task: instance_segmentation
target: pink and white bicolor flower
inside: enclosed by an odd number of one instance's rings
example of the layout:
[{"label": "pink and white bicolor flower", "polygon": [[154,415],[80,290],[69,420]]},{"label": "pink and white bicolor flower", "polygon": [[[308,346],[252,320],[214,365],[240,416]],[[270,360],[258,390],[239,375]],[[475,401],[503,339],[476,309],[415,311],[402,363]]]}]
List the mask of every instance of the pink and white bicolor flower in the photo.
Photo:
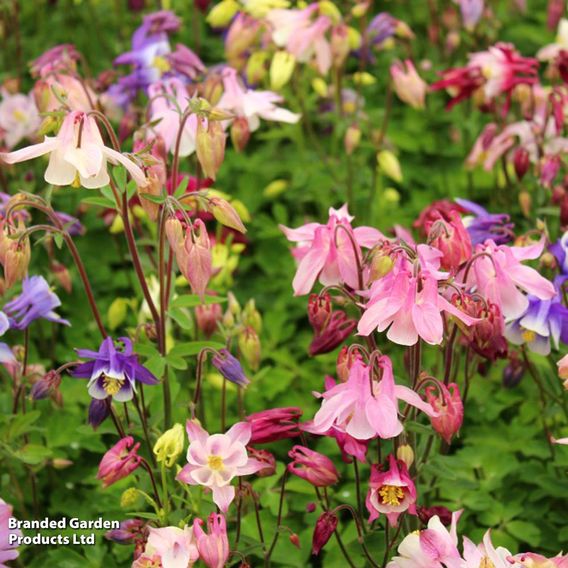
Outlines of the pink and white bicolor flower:
[{"label": "pink and white bicolor flower", "polygon": [[[352,228],[351,221],[355,218],[350,216],[346,204],[339,209],[329,208],[329,219],[326,225],[315,223],[308,223],[294,230],[280,224],[281,229],[289,241],[298,243],[292,254],[299,262],[296,274],[293,281],[294,294],[298,296],[309,293],[317,278],[323,286],[344,283],[354,289],[359,289],[357,254],[361,258],[360,250],[355,251],[349,234],[358,247],[372,248],[378,241],[385,238],[378,230],[371,227],[362,227]],[[336,230],[341,224],[344,228]]]},{"label": "pink and white bicolor flower", "polygon": [[222,72],[224,92],[216,107],[239,117],[244,117],[247,121],[250,132],[257,130],[260,125],[260,119],[277,122],[296,124],[302,116],[280,107],[275,104],[283,101],[282,97],[276,93],[269,91],[252,90],[244,87],[238,79],[236,70],[227,66]]},{"label": "pink and white bicolor flower", "polygon": [[522,265],[522,261],[538,258],[542,253],[545,243],[544,238],[537,243],[522,247],[500,245],[496,245],[494,241],[488,239],[483,245],[477,245],[474,255],[480,255],[473,261],[473,265],[469,273],[467,284],[474,285],[479,293],[490,301],[498,305],[506,319],[517,319],[528,309],[529,301],[523,291],[533,295],[542,300],[552,299],[556,294],[554,285],[532,268]]},{"label": "pink and white bicolor flower", "polygon": [[101,188],[108,184],[110,180],[107,168],[107,162],[124,166],[139,187],[146,186],[147,180],[141,168],[121,153],[105,146],[101,135],[94,118],[81,111],[72,111],[65,118],[57,136],[53,137],[46,136],[44,142],[30,146],[8,153],[0,153],[0,162],[12,164],[29,160],[49,153],[49,163],[44,175],[45,181],[56,186],[78,185],[90,189]]},{"label": "pink and white bicolor flower", "polygon": [[387,568],[463,568],[463,561],[458,550],[457,523],[462,511],[453,512],[450,531],[443,525],[437,515],[432,517],[428,523],[427,529],[410,533],[403,540],[397,549],[398,553],[387,566]]},{"label": "pink and white bicolor flower", "polygon": [[[392,271],[382,278],[374,282],[368,294],[370,298],[358,325],[359,334],[367,336],[375,330],[382,332],[388,328],[387,338],[392,341],[401,345],[414,345],[420,338],[430,344],[436,345],[442,343],[444,332],[444,323],[441,312],[446,312],[468,326],[477,321],[454,306],[439,292],[438,281],[447,277],[447,273],[439,271],[441,252],[425,245],[417,245],[417,261],[411,263],[406,257],[399,257]],[[421,270],[417,271],[416,263],[420,266]]]},{"label": "pink and white bicolor flower", "polygon": [[396,437],[402,432],[403,426],[398,416],[398,401],[401,400],[421,410],[431,417],[438,415],[430,405],[421,399],[417,393],[408,387],[395,384],[391,359],[384,354],[376,360],[383,374],[380,381],[369,379],[370,368],[360,360],[355,361],[351,368],[346,382],[337,384],[322,394],[322,405],[311,424],[304,426],[304,430],[317,434],[325,434],[333,427],[359,440],[367,440],[378,437],[385,439]]},{"label": "pink and white bicolor flower", "polygon": [[132,568],[142,568],[159,565],[165,568],[189,568],[199,559],[199,555],[194,534],[192,528],[186,525],[183,529],[178,527],[172,526],[160,528],[149,527],[149,534],[145,549],[141,556],[134,563]]},{"label": "pink and white bicolor flower", "polygon": [[263,464],[259,461],[248,457],[246,446],[252,435],[251,425],[246,422],[238,422],[224,434],[215,434],[211,435],[201,427],[196,420],[187,420],[186,428],[190,444],[187,453],[187,463],[177,475],[179,481],[193,485],[200,485],[211,489],[215,503],[223,513],[226,513],[235,496],[235,488],[229,484],[236,477],[252,474],[263,468]]}]

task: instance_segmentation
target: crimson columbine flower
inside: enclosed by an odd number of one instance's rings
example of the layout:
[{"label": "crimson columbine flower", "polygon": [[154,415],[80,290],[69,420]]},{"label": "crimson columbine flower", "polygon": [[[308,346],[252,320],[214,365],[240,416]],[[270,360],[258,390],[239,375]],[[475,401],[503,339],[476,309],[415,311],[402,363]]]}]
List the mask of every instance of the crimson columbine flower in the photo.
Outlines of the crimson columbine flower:
[{"label": "crimson columbine flower", "polygon": [[312,546],[312,554],[318,556],[321,550],[327,543],[337,528],[338,522],[337,514],[326,510],[317,520],[313,535]]},{"label": "crimson columbine flower", "polygon": [[401,513],[408,510],[412,514],[416,514],[416,489],[414,483],[410,477],[405,463],[401,460],[397,460],[391,453],[388,458],[389,462],[389,469],[385,471],[374,465],[372,467],[366,503],[367,508],[370,514],[369,523],[379,517],[380,513],[386,514],[389,524],[397,527],[398,518]]},{"label": "crimson columbine flower", "polygon": [[204,523],[201,519],[194,519],[193,531],[200,558],[208,568],[220,568],[224,566],[229,558],[230,548],[227,533],[225,517],[221,514],[211,513],[208,518],[207,523],[209,534],[205,533],[202,527]]},{"label": "crimson columbine flower", "polygon": [[297,407],[287,407],[285,408],[276,408],[270,409],[249,415],[245,420],[251,424],[252,430],[252,435],[249,444],[260,444],[273,442],[283,439],[297,437],[300,433],[298,425],[298,420],[302,415],[302,410]]},{"label": "crimson columbine flower", "polygon": [[293,461],[288,464],[287,468],[289,472],[307,481],[317,487],[326,487],[335,484],[339,478],[339,474],[332,461],[324,455],[303,446],[297,445],[292,448],[288,455]]},{"label": "crimson columbine flower", "polygon": [[333,350],[345,340],[350,335],[357,325],[357,321],[353,318],[349,318],[344,312],[340,311],[333,312],[327,325],[321,333],[316,335],[312,341],[309,348],[309,352],[311,356],[327,353]]},{"label": "crimson columbine flower", "polygon": [[440,219],[431,224],[428,234],[428,244],[438,249],[443,255],[440,259],[440,264],[443,269],[456,271],[464,263],[471,258],[472,252],[472,246],[471,239],[463,224],[459,215],[455,210],[449,213],[450,221]]},{"label": "crimson columbine flower", "polygon": [[10,317],[10,327],[15,329],[24,330],[36,319],[45,319],[52,322],[67,325],[71,325],[68,321],[61,318],[54,312],[54,309],[60,306],[61,302],[55,293],[51,291],[48,282],[41,276],[33,276],[24,279],[22,283],[22,293],[4,307],[4,311]]},{"label": "crimson columbine flower", "polygon": [[138,361],[138,356],[133,353],[132,342],[127,337],[122,337],[118,340],[123,346],[122,350],[118,349],[112,338],[108,337],[102,343],[98,352],[84,349],[77,349],[78,356],[91,359],[91,360],[77,366],[72,375],[77,378],[90,378],[88,385],[89,394],[95,399],[102,400],[111,397],[119,402],[125,402],[132,399],[136,390],[136,381],[150,385],[158,384],[158,379]]},{"label": "crimson columbine flower", "polygon": [[134,443],[134,439],[129,436],[122,439],[109,450],[104,455],[100,463],[97,478],[101,480],[105,488],[126,477],[136,469],[140,465],[142,457],[137,454],[140,443]]},{"label": "crimson columbine flower", "polygon": [[433,427],[449,445],[453,436],[458,433],[463,421],[464,411],[459,389],[456,383],[452,383],[447,386],[442,383],[438,382],[438,396],[433,395],[434,386],[428,386],[426,389],[426,398],[431,405],[438,414],[438,416],[430,418]]}]

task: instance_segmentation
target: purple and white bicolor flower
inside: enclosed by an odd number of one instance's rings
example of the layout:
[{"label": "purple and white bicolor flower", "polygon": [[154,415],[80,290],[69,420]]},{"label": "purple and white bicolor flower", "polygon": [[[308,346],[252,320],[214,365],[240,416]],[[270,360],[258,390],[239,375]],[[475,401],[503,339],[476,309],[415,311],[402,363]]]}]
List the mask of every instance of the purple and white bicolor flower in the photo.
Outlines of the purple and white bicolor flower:
[{"label": "purple and white bicolor flower", "polygon": [[549,251],[553,254],[557,261],[560,274],[561,283],[565,281],[564,280],[568,279],[568,231],[563,234],[561,238],[554,243],[549,246]]},{"label": "purple and white bicolor flower", "polygon": [[38,319],[45,319],[52,322],[67,325],[71,325],[68,321],[60,317],[54,310],[62,304],[57,295],[52,291],[47,281],[41,276],[33,276],[24,278],[22,282],[22,291],[20,295],[5,305],[4,310],[9,319],[10,328],[24,330],[34,321]]},{"label": "purple and white bicolor flower", "polygon": [[498,245],[506,244],[512,240],[514,236],[513,230],[514,224],[510,222],[510,216],[507,214],[493,214],[489,212],[481,206],[473,202],[456,197],[455,201],[473,215],[464,217],[462,221],[471,238],[472,245],[483,244],[487,239],[491,239]]},{"label": "purple and white bicolor flower", "polygon": [[551,349],[551,342],[557,350],[560,342],[568,343],[568,309],[562,303],[559,295],[549,300],[542,300],[532,295],[528,295],[529,305],[526,311],[518,318],[506,324],[505,336],[510,342],[516,345],[526,344],[531,351],[545,356],[549,354]]},{"label": "purple and white bicolor flower", "polygon": [[91,397],[98,400],[104,400],[111,397],[118,402],[126,402],[132,399],[136,391],[136,381],[149,385],[158,384],[158,379],[138,361],[138,357],[133,351],[132,342],[127,337],[120,337],[116,343],[108,336],[102,343],[98,352],[85,349],[78,349],[77,353],[80,357],[90,359],[90,360],[77,366],[72,374],[76,378],[89,378],[88,391]]}]

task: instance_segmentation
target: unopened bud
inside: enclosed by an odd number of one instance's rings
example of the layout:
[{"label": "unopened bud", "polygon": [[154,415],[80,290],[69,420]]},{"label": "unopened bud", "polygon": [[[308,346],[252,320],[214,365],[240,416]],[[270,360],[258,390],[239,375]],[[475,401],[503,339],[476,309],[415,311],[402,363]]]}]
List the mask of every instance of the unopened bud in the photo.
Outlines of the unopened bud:
[{"label": "unopened bud", "polygon": [[410,468],[414,461],[414,452],[411,446],[407,444],[403,444],[398,447],[396,454],[397,459],[402,461],[406,464],[407,468]]},{"label": "unopened bud", "polygon": [[67,459],[61,458],[54,458],[51,462],[52,467],[57,470],[60,470],[65,469],[73,465],[73,461]]},{"label": "unopened bud", "polygon": [[216,220],[225,226],[238,231],[242,233],[246,233],[246,229],[239,215],[233,206],[225,199],[218,197],[211,197],[208,202],[209,208]]},{"label": "unopened bud", "polygon": [[347,155],[351,155],[356,149],[359,145],[361,138],[361,130],[357,124],[353,124],[348,127],[344,139],[344,145]]},{"label": "unopened bud", "polygon": [[120,500],[120,504],[121,508],[126,509],[133,507],[137,502],[140,496],[140,493],[138,489],[132,487],[125,490],[122,494]]},{"label": "unopened bud", "polygon": [[216,180],[216,174],[222,165],[224,158],[226,136],[223,131],[222,125],[217,121],[205,121],[199,118],[198,123],[196,141],[196,153],[200,164],[206,177]]},{"label": "unopened bud", "polygon": [[394,153],[388,150],[382,150],[377,155],[377,162],[381,172],[398,183],[402,182],[403,178],[400,163]]},{"label": "unopened bud", "polygon": [[257,371],[260,365],[261,353],[261,347],[258,335],[252,327],[247,327],[238,335],[238,343],[240,351],[250,367],[253,371]]},{"label": "unopened bud", "polygon": [[238,152],[243,151],[247,145],[251,135],[249,126],[248,121],[246,117],[236,117],[232,123],[230,132],[232,144]]},{"label": "unopened bud", "polygon": [[267,73],[266,65],[269,54],[265,51],[255,51],[249,58],[246,66],[245,73],[248,83],[253,85],[263,81]]},{"label": "unopened bud", "polygon": [[156,222],[158,218],[160,205],[149,198],[151,196],[160,197],[162,190],[162,184],[159,178],[152,173],[149,173],[147,177],[148,183],[143,187],[137,187],[137,192],[140,199],[140,203],[142,207],[151,221]]},{"label": "unopened bud", "polygon": [[61,263],[55,260],[50,263],[50,269],[55,277],[59,282],[63,288],[67,293],[71,293],[72,289],[72,282],[71,277],[67,268]]},{"label": "unopened bud", "polygon": [[219,28],[227,26],[231,20],[240,9],[239,3],[234,0],[223,0],[214,6],[207,17],[207,22],[214,28]]},{"label": "unopened bud", "polygon": [[515,172],[519,181],[523,179],[527,172],[530,166],[530,159],[528,151],[524,147],[520,147],[515,150],[514,155],[514,166]]},{"label": "unopened bud", "polygon": [[520,208],[523,214],[526,218],[530,218],[532,202],[531,196],[529,192],[524,189],[520,191],[518,198]]},{"label": "unopened bud", "polygon": [[242,314],[242,321],[244,325],[252,327],[256,332],[257,334],[261,332],[262,326],[262,317],[260,313],[256,308],[255,301],[254,299],[249,299],[244,308]]},{"label": "unopened bud", "polygon": [[270,67],[270,83],[273,90],[278,91],[288,83],[294,71],[296,60],[293,54],[282,50],[275,53],[272,59]]},{"label": "unopened bud", "polygon": [[301,547],[299,538],[297,534],[295,533],[291,533],[289,537],[290,543],[293,544],[296,548],[300,549]]},{"label": "unopened bud", "polygon": [[377,280],[387,275],[392,269],[394,265],[393,259],[387,254],[381,251],[376,251],[373,255],[371,259],[370,268],[370,278],[372,281]]},{"label": "unopened bud", "polygon": [[349,53],[350,49],[348,28],[344,23],[333,27],[331,34],[331,41],[332,63],[335,68],[340,68],[344,63]]},{"label": "unopened bud", "polygon": [[158,463],[164,463],[167,468],[172,467],[179,456],[183,452],[184,444],[184,430],[182,425],[178,423],[161,435],[156,442],[153,448],[153,452]]}]

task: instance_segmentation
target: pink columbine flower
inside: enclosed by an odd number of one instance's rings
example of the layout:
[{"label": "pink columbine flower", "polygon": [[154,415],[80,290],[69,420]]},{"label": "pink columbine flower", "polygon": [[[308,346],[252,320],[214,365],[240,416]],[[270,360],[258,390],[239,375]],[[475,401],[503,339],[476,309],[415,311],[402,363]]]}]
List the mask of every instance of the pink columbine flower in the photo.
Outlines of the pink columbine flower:
[{"label": "pink columbine flower", "polygon": [[108,487],[118,481],[126,477],[140,466],[142,458],[137,453],[141,443],[134,443],[134,439],[130,436],[123,438],[104,454],[99,466],[97,478],[103,481],[103,487]]},{"label": "pink columbine flower", "polygon": [[369,484],[369,488],[366,499],[366,506],[369,513],[369,523],[380,517],[381,513],[385,514],[390,525],[396,527],[398,523],[398,518],[402,512],[408,511],[412,514],[416,514],[416,490],[415,485],[408,472],[406,464],[402,461],[397,459],[392,453],[388,456],[389,470],[383,471],[377,465],[372,466]]},{"label": "pink columbine flower", "polygon": [[423,401],[418,394],[408,387],[395,384],[391,361],[387,355],[380,356],[377,362],[382,374],[381,380],[370,380],[370,368],[358,359],[352,365],[347,382],[338,384],[327,390],[321,396],[323,400],[322,406],[315,416],[312,424],[303,428],[312,433],[325,434],[332,426],[358,440],[368,440],[377,436],[384,439],[395,437],[402,432],[403,426],[398,417],[398,403],[399,399],[421,410],[431,417],[437,415],[431,405]]},{"label": "pink columbine flower", "polygon": [[523,291],[533,295],[542,300],[550,300],[557,294],[553,284],[538,273],[535,269],[522,265],[522,261],[539,258],[545,245],[544,238],[537,243],[522,247],[498,245],[492,240],[488,240],[483,244],[477,245],[474,256],[478,255],[473,262],[473,266],[469,273],[468,284],[474,285],[481,295],[499,306],[503,315],[507,320],[519,318],[529,307],[529,301]]},{"label": "pink columbine flower", "polygon": [[510,562],[516,561],[524,568],[568,568],[568,555],[564,555],[560,554],[554,557],[548,558],[536,553],[529,552],[527,553],[521,553],[511,557]]},{"label": "pink columbine flower", "polygon": [[438,516],[434,516],[429,520],[427,529],[410,533],[403,540],[397,549],[398,553],[387,566],[387,568],[463,568],[463,561],[457,548],[458,541],[457,530],[457,523],[461,514],[461,510],[452,514],[451,526],[449,531],[441,522]]},{"label": "pink columbine flower", "polygon": [[94,118],[81,111],[72,111],[65,118],[59,132],[56,137],[45,137],[45,141],[10,153],[0,153],[0,161],[10,164],[26,161],[46,154],[50,155],[49,163],[44,175],[45,181],[51,184],[62,186],[71,185],[94,189],[103,187],[108,184],[110,180],[107,168],[107,162],[124,165],[138,186],[142,187],[146,185],[147,181],[142,169],[132,161],[119,152],[105,146]]},{"label": "pink columbine flower", "polygon": [[564,388],[568,390],[568,354],[563,357],[557,362],[558,370],[558,374],[559,378],[563,381]]},{"label": "pink columbine flower", "polygon": [[224,434],[216,434],[210,435],[194,420],[187,420],[186,427],[190,444],[187,453],[188,464],[184,466],[177,476],[177,480],[193,485],[200,485],[211,489],[215,503],[223,513],[226,513],[235,496],[235,488],[229,484],[236,477],[254,473],[262,468],[263,464],[249,457],[245,446],[251,438],[251,425],[245,422],[238,422]]},{"label": "pink columbine flower", "polygon": [[16,559],[19,555],[17,547],[14,543],[10,543],[10,535],[22,536],[22,532],[18,529],[13,529],[9,528],[9,521],[12,516],[13,508],[0,498],[0,568],[9,568],[5,563],[5,562]]},{"label": "pink columbine flower", "polygon": [[412,61],[408,59],[403,62],[396,62],[390,66],[390,72],[395,92],[400,99],[407,104],[416,109],[423,109],[425,106],[425,99],[428,86],[424,80],[419,75],[416,70]]},{"label": "pink columbine flower", "polygon": [[[149,86],[148,94],[151,101],[150,112],[150,122],[158,122],[153,127],[155,132],[162,137],[167,151],[174,152],[182,115],[189,105],[189,97],[186,87],[180,79],[173,77],[164,79]],[[191,114],[185,124],[180,140],[179,155],[183,157],[191,155],[196,149],[196,145],[198,118],[196,114]]]},{"label": "pink columbine flower", "polygon": [[506,568],[519,567],[514,562],[511,552],[503,547],[497,547],[496,549],[491,541],[491,536],[490,531],[486,531],[482,543],[476,546],[466,537],[463,538],[464,560],[459,566],[465,568],[472,568],[482,566],[490,566],[496,568]]},{"label": "pink columbine flower", "polygon": [[145,549],[142,555],[133,563],[132,568],[142,568],[154,566],[160,566],[164,568],[190,568],[199,559],[199,555],[195,540],[194,533],[190,527],[186,525],[183,529],[173,526],[162,528],[157,528],[149,527],[149,534]]},{"label": "pink columbine flower", "polygon": [[202,527],[204,523],[201,519],[194,519],[193,532],[195,537],[200,558],[208,568],[223,568],[229,558],[230,550],[226,526],[225,516],[211,512],[207,520],[208,534],[204,531]]},{"label": "pink columbine flower", "polygon": [[10,149],[17,145],[22,139],[31,137],[35,134],[41,122],[39,114],[32,95],[25,95],[20,93],[12,94],[4,92],[2,100],[0,103],[0,130],[3,134],[3,139],[6,146]]},{"label": "pink columbine flower", "polygon": [[555,41],[551,44],[545,46],[537,52],[537,58],[542,61],[550,61],[554,59],[559,55],[561,51],[568,51],[568,19],[561,18],[558,24],[557,35]]},{"label": "pink columbine flower", "polygon": [[243,117],[247,120],[249,132],[253,132],[259,128],[261,119],[271,121],[295,124],[302,116],[276,105],[283,100],[281,96],[271,91],[257,91],[245,88],[237,77],[237,70],[227,66],[222,72],[224,91],[217,105],[219,109],[227,111],[237,117]]},{"label": "pink columbine flower", "polygon": [[327,16],[317,16],[318,4],[313,3],[303,9],[273,9],[265,17],[272,27],[272,39],[277,46],[286,48],[288,52],[295,56],[299,62],[308,62],[315,57],[317,67],[321,74],[327,74],[332,62],[331,46],[325,35],[331,26],[332,22]]},{"label": "pink columbine flower", "polygon": [[[368,293],[370,297],[358,325],[359,334],[368,336],[376,329],[380,332],[388,329],[387,338],[401,345],[414,345],[420,338],[430,344],[436,345],[442,342],[444,335],[444,323],[442,312],[450,314],[468,326],[477,321],[454,306],[440,294],[438,280],[446,278],[448,274],[438,271],[443,253],[425,245],[417,245],[418,259],[411,262],[406,256],[399,256],[393,269],[385,276],[375,281]],[[420,272],[416,272],[416,263],[422,268]]]},{"label": "pink columbine flower", "polygon": [[426,389],[426,396],[427,400],[435,411],[438,412],[438,416],[431,418],[431,422],[435,431],[440,434],[447,444],[450,444],[452,439],[459,431],[463,422],[464,410],[458,385],[453,382],[447,386],[442,383],[438,382],[438,395],[433,395],[434,387],[429,385]]},{"label": "pink columbine flower", "polygon": [[326,487],[335,484],[339,479],[339,474],[333,463],[329,458],[318,452],[296,444],[288,454],[292,460],[287,467],[288,472],[301,478],[307,481],[316,487]]},{"label": "pink columbine flower", "polygon": [[[289,241],[298,243],[297,248],[293,251],[293,255],[299,262],[296,274],[293,281],[294,295],[303,295],[309,293],[317,279],[324,285],[338,284],[342,282],[355,289],[359,288],[357,257],[361,258],[359,247],[372,248],[383,236],[379,231],[371,227],[360,227],[353,229],[351,225],[353,218],[349,213],[346,204],[337,210],[330,207],[328,223],[324,225],[317,223],[308,223],[294,230],[281,225],[279,226]],[[350,234],[357,246],[355,251],[349,236]],[[338,229],[339,225],[344,228]]]}]

